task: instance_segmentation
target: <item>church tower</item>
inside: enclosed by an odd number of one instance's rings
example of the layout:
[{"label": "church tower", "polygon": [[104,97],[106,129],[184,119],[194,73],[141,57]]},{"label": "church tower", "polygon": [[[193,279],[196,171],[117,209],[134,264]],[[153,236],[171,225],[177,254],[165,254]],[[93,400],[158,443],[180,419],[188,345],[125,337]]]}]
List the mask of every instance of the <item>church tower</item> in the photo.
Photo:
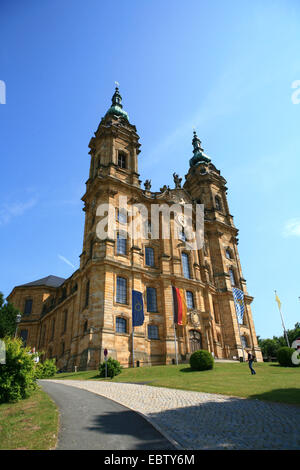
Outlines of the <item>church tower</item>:
[{"label": "church tower", "polygon": [[[206,298],[207,307],[212,314],[213,327],[216,344],[216,349],[219,356],[232,357],[233,351],[235,356],[243,357],[243,349],[250,348],[254,350],[258,360],[262,360],[260,348],[258,347],[250,305],[253,299],[247,292],[246,281],[243,276],[238,251],[238,231],[235,227],[228,205],[226,181],[219,171],[213,164],[209,156],[204,153],[200,140],[194,130],[193,142],[193,156],[190,160],[190,167],[183,186],[197,204],[204,204],[204,246],[200,257],[201,261],[202,279],[207,283]],[[233,286],[243,291],[245,303],[245,312],[242,324],[238,324],[232,292]],[[219,355],[222,349],[224,354]]]}]

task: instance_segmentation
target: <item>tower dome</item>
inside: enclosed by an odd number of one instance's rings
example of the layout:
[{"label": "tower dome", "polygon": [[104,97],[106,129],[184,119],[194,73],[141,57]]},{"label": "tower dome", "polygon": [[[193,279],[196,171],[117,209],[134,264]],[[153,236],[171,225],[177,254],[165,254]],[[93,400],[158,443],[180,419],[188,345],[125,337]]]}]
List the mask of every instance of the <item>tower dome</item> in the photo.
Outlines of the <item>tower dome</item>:
[{"label": "tower dome", "polygon": [[117,85],[115,91],[115,92],[112,98],[112,104],[108,111],[107,110],[106,116],[109,115],[121,116],[122,117],[129,121],[129,117],[127,112],[123,109],[122,102],[122,98],[119,92],[119,89]]}]

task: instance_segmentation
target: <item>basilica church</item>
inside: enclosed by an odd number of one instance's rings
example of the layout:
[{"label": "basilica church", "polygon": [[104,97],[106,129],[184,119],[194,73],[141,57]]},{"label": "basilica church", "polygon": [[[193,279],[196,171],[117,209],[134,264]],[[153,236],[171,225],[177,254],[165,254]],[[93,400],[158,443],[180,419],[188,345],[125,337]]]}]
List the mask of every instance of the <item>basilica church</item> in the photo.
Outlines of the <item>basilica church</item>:
[{"label": "basilica church", "polygon": [[[55,358],[58,369],[73,371],[77,365],[78,370],[96,369],[103,360],[105,349],[125,367],[169,364],[187,361],[194,350],[203,349],[210,351],[215,358],[239,360],[250,349],[258,361],[263,361],[257,341],[251,310],[252,297],[247,292],[246,281],[243,276],[238,251],[238,233],[228,206],[226,181],[204,150],[195,131],[192,141],[188,172],[183,180],[174,171],[174,189],[162,184],[159,192],[151,192],[151,180],[143,182],[139,179],[138,162],[141,146],[135,125],[131,124],[127,113],[123,108],[121,95],[117,86],[111,104],[90,141],[90,170],[83,198],[85,218],[82,252],[80,256],[80,267],[67,279],[52,275],[14,287],[7,299],[23,313],[17,332],[26,345],[42,353],[44,358]],[[153,204],[204,205],[204,244],[196,249],[187,249],[183,223],[181,236],[176,237],[174,219],[170,219],[170,238],[153,237],[151,220],[146,220],[148,236],[138,239],[124,236],[124,214],[118,209],[121,196],[127,198],[128,206],[141,204],[150,210]],[[116,208],[115,236],[97,237],[97,227],[101,217],[96,209],[104,203]],[[173,287],[180,289],[185,295],[186,319],[182,324],[174,324]],[[143,297],[144,323],[134,327],[134,343],[132,320],[132,290],[140,291]],[[242,320],[237,317],[232,288],[241,289],[244,297],[244,314]]]}]

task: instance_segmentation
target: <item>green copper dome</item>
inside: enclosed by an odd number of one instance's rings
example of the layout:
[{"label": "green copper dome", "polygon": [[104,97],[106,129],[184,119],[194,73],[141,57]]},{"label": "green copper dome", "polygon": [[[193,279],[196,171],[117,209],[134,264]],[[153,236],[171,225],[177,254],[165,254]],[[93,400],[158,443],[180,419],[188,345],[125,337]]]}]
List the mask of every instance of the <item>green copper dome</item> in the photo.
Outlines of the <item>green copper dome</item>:
[{"label": "green copper dome", "polygon": [[194,131],[194,135],[192,143],[193,145],[193,152],[194,156],[189,160],[190,167],[195,166],[200,163],[208,163],[211,161],[209,157],[208,156],[204,154],[203,148],[201,146],[201,142],[196,133],[196,131]]},{"label": "green copper dome", "polygon": [[118,86],[117,88],[116,86],[115,92],[112,98],[112,105],[109,109],[106,114],[106,116],[110,114],[120,116],[128,120],[129,122],[129,117],[127,112],[123,109],[122,102],[122,98],[119,92]]}]

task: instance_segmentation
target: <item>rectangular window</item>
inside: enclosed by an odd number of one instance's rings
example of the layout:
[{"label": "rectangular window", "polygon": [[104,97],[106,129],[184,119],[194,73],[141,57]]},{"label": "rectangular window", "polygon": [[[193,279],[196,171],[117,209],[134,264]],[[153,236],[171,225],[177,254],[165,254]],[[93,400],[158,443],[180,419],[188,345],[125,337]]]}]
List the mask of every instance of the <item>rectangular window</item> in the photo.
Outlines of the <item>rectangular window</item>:
[{"label": "rectangular window", "polygon": [[126,156],[125,154],[120,152],[118,155],[118,166],[121,168],[126,168]]},{"label": "rectangular window", "polygon": [[117,219],[120,224],[127,224],[127,212],[123,209],[124,210],[120,209],[122,210],[118,210],[117,214]]},{"label": "rectangular window", "polygon": [[127,302],[127,281],[126,279],[121,277],[117,277],[116,299],[116,302],[119,303],[126,304]]},{"label": "rectangular window", "polygon": [[30,315],[32,311],[32,307],[33,301],[32,299],[26,299],[25,301],[24,314],[26,315]]},{"label": "rectangular window", "polygon": [[117,318],[116,319],[116,332],[122,333],[126,333],[126,319],[119,317]]},{"label": "rectangular window", "polygon": [[231,282],[231,285],[234,286],[236,285],[234,272],[233,271],[232,269],[229,269],[229,273]]},{"label": "rectangular window", "polygon": [[148,286],[146,290],[147,298],[147,311],[150,312],[157,312],[157,301],[156,288],[149,287]]},{"label": "rectangular window", "polygon": [[182,263],[183,273],[184,277],[190,279],[191,276],[190,275],[189,258],[187,254],[186,253],[182,253]]},{"label": "rectangular window", "polygon": [[126,255],[127,251],[127,239],[123,237],[123,236],[118,233],[117,236],[117,254],[121,254]]},{"label": "rectangular window", "polygon": [[159,335],[158,326],[156,325],[148,325],[148,338],[151,339],[159,339]]},{"label": "rectangular window", "polygon": [[28,335],[28,330],[21,330],[20,335],[21,338],[23,343],[23,346],[26,347]]},{"label": "rectangular window", "polygon": [[145,259],[146,257],[145,264],[148,266],[154,266],[154,252],[153,248],[149,247],[146,247],[145,250]]},{"label": "rectangular window", "polygon": [[189,309],[193,309],[194,307],[194,300],[193,293],[190,291],[186,291],[186,300],[187,308]]}]

